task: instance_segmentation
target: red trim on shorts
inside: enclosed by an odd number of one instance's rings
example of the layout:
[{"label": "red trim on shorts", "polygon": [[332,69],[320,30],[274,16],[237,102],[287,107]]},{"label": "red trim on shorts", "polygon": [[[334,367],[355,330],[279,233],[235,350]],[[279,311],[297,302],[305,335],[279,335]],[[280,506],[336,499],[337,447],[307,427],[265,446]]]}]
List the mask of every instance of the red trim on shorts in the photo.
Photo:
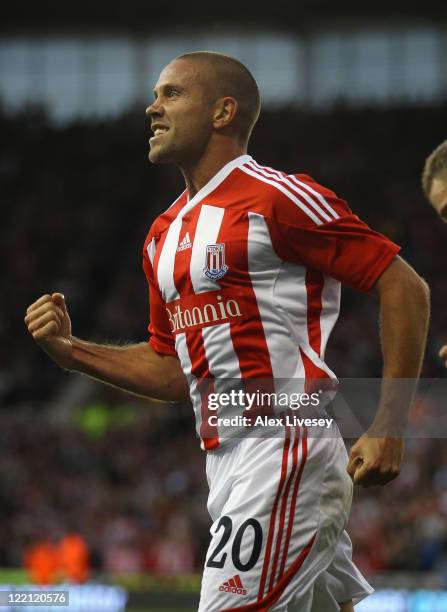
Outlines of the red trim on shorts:
[{"label": "red trim on shorts", "polygon": [[279,573],[279,580],[281,579],[284,573],[292,530],[295,516],[297,498],[301,479],[307,458],[307,428],[304,426],[301,442],[302,456],[299,471],[295,482],[293,491],[286,537],[282,560]]},{"label": "red trim on shorts", "polygon": [[276,495],[272,509],[269,526],[269,530],[264,559],[264,563],[259,587],[258,600],[262,599],[264,592],[268,569],[270,562],[271,551],[273,540],[276,518],[277,510],[282,491],[285,481],[287,473],[288,454],[290,443],[290,428],[286,427],[285,430],[285,440],[283,450],[281,474]]},{"label": "red trim on shorts", "polygon": [[215,610],[212,612],[268,612],[272,605],[276,603],[294,576],[299,570],[308,556],[316,538],[317,532],[316,532],[280,580],[272,591],[268,593],[266,597],[259,601],[239,607],[221,610]]},{"label": "red trim on shorts", "polygon": [[[275,552],[269,584],[269,592],[271,591],[275,583],[276,570],[277,570],[283,535],[288,501],[291,485],[297,469],[297,451],[300,438],[300,431],[296,429],[296,436],[293,444],[292,455],[292,467],[290,472],[282,499],[280,517],[277,537],[276,541]],[[290,523],[290,515],[289,517],[289,525]]]}]

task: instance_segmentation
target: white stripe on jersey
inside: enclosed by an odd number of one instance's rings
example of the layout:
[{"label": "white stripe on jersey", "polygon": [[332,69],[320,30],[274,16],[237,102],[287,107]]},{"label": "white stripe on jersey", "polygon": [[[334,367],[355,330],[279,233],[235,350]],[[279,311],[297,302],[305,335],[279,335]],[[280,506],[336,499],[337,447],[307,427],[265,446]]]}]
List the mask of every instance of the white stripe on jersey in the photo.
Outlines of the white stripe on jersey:
[{"label": "white stripe on jersey", "polygon": [[[276,255],[271,242],[269,231],[263,216],[249,211],[248,252],[248,267],[253,290],[255,294],[268,349],[274,379],[281,379],[304,378],[304,369],[296,343],[284,343],[284,327],[287,323],[280,314],[284,310],[280,308],[272,308],[272,290],[282,267],[282,260]],[[294,291],[294,285],[289,278],[288,289]],[[260,245],[264,246],[261,250]]]},{"label": "white stripe on jersey", "polygon": [[185,333],[178,333],[175,337],[175,347],[179,357],[182,367],[183,372],[187,377],[191,375],[192,371],[192,365],[187,348],[186,341],[186,337]]},{"label": "white stripe on jersey", "polygon": [[328,340],[334,326],[338,318],[340,309],[340,304],[341,286],[340,282],[328,276],[324,276],[324,286],[321,297],[322,307],[320,319],[321,335],[321,347],[320,351],[322,360],[324,360],[325,351]]},{"label": "white stripe on jersey", "polygon": [[155,238],[152,238],[152,239],[147,246],[147,253],[151,264],[153,267],[153,261],[155,254],[156,249],[155,242]]},{"label": "white stripe on jersey", "polygon": [[288,262],[284,262],[277,277],[274,289],[274,303],[280,305],[280,308],[287,313],[286,324],[289,332],[294,339],[297,346],[309,343],[307,328],[307,291],[305,279],[307,270],[306,267]]},{"label": "white stripe on jersey", "polygon": [[211,375],[218,381],[218,379],[241,378],[241,374],[239,366],[239,361],[233,345],[229,323],[222,324],[203,328],[202,333],[205,353],[207,358]]},{"label": "white stripe on jersey", "polygon": [[170,302],[179,298],[179,294],[175,286],[174,279],[174,269],[176,253],[178,245],[180,232],[182,225],[182,214],[184,207],[169,227],[165,241],[159,258],[157,274],[159,287],[160,287],[164,302]]},{"label": "white stripe on jersey", "polygon": [[338,213],[332,208],[323,195],[306,183],[302,182],[293,175],[289,175],[289,178],[294,182],[303,187],[307,190],[311,192],[315,197],[317,197],[320,202],[334,217],[334,219],[338,219],[339,217]]},{"label": "white stripe on jersey", "polygon": [[[315,365],[327,373],[329,377],[335,379],[336,377],[311,346],[309,341],[307,320],[308,306],[306,280],[307,269],[305,267],[287,262],[283,264],[274,288],[274,299],[277,306],[286,312],[285,323],[291,335],[295,339],[297,344]],[[330,319],[326,318],[327,314],[323,307],[320,316],[321,337],[323,347],[323,329],[325,334],[325,343],[335,321],[333,312],[330,313]],[[301,361],[302,371],[294,376],[305,378],[305,371]],[[335,283],[340,284],[333,279],[328,279]],[[337,290],[332,286],[331,291]]]},{"label": "white stripe on jersey", "polygon": [[[178,333],[175,338],[175,347],[184,373],[187,378],[189,386],[190,394],[193,404],[193,409],[195,414],[197,435],[200,437],[200,429],[202,421],[201,408],[201,396],[197,388],[197,378],[192,373],[192,365],[187,346],[185,333]],[[202,441],[202,449],[204,447]]]},{"label": "white stripe on jersey", "polygon": [[240,170],[253,177],[274,187],[280,191],[285,195],[293,202],[309,217],[313,220],[316,225],[322,225],[323,223],[317,215],[295,196],[295,195],[279,182],[276,179],[272,180],[263,176],[257,171],[252,168],[245,166],[240,166]]},{"label": "white stripe on jersey", "polygon": [[175,346],[182,368],[183,372],[191,386],[192,380],[196,378],[192,373],[192,365],[191,361],[187,347],[186,341],[186,337],[185,333],[180,333],[175,336]]},{"label": "white stripe on jersey", "polygon": [[197,225],[192,251],[190,265],[190,275],[195,294],[219,289],[220,285],[216,282],[206,277],[202,272],[206,262],[206,246],[210,244],[215,244],[220,230],[224,214],[224,208],[206,205],[204,204],[201,209]]},{"label": "white stripe on jersey", "polygon": [[280,181],[303,198],[311,208],[320,215],[324,220],[329,222],[333,220],[317,203],[310,195],[295,185],[287,178],[283,176],[277,171],[263,167],[253,160],[250,164],[254,169],[259,171],[265,176]]}]

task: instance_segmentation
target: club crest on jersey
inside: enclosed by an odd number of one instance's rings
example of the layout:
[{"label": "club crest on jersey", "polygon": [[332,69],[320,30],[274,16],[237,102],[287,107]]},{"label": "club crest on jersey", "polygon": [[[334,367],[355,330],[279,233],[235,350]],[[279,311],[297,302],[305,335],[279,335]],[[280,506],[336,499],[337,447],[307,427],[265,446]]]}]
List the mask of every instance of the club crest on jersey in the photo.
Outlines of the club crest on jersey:
[{"label": "club crest on jersey", "polygon": [[225,243],[220,243],[218,244],[210,244],[206,246],[206,250],[205,265],[203,269],[203,272],[205,276],[212,280],[219,280],[225,275],[228,270],[228,267],[225,263]]}]

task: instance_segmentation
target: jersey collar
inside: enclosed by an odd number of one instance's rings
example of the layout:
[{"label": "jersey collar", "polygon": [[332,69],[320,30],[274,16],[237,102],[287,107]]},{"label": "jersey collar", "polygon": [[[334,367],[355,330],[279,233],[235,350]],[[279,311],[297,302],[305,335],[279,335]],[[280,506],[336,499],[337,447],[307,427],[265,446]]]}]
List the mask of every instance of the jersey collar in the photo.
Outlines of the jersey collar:
[{"label": "jersey collar", "polygon": [[188,209],[192,208],[192,207],[217,188],[234,169],[252,160],[252,156],[244,154],[230,161],[224,166],[196,193],[194,197],[187,201]]}]

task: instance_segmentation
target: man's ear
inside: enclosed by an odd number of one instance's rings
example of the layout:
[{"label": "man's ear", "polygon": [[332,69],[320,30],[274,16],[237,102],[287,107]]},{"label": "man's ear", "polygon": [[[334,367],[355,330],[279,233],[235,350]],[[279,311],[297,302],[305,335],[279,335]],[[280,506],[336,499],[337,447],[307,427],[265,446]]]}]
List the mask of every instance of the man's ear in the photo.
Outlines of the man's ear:
[{"label": "man's ear", "polygon": [[217,129],[222,129],[229,125],[234,119],[237,113],[238,107],[238,103],[236,99],[232,97],[224,97],[218,99],[215,104],[214,112],[213,117],[213,127]]}]

